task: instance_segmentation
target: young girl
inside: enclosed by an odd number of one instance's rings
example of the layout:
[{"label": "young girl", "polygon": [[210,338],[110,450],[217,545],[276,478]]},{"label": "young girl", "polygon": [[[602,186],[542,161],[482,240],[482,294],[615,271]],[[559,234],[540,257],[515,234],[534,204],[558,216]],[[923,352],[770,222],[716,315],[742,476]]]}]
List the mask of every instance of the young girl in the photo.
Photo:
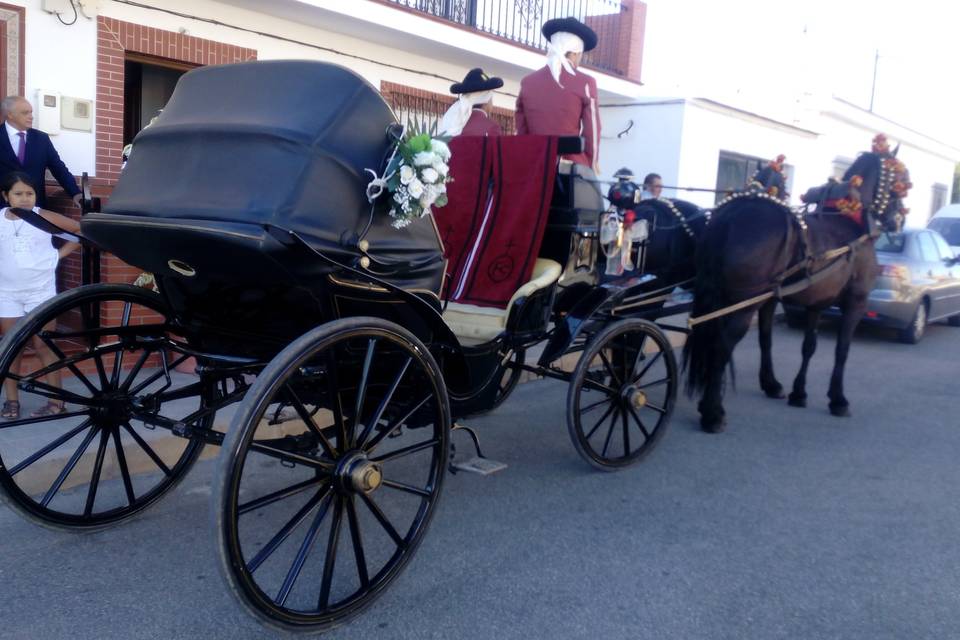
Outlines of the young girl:
[{"label": "young girl", "polygon": [[[11,331],[17,320],[42,303],[56,295],[55,271],[59,260],[77,248],[77,243],[68,242],[58,250],[52,245],[52,236],[20,219],[8,207],[0,210],[0,330],[4,335]],[[80,227],[78,222],[61,214],[36,208],[36,191],[30,177],[22,172],[13,172],[0,179],[0,193],[11,207],[33,210],[49,222],[71,233],[79,233]],[[0,418],[15,419],[21,417],[17,385],[15,380],[8,378],[3,383],[5,400],[0,411]],[[45,367],[56,363],[56,357],[37,335],[33,337],[33,347]],[[44,407],[32,413],[31,417],[55,415],[66,411],[62,401],[50,400]],[[60,388],[61,384],[59,370],[47,375],[47,383]],[[19,353],[11,368],[12,373],[19,374]],[[45,329],[51,330],[55,328],[52,321]]]}]

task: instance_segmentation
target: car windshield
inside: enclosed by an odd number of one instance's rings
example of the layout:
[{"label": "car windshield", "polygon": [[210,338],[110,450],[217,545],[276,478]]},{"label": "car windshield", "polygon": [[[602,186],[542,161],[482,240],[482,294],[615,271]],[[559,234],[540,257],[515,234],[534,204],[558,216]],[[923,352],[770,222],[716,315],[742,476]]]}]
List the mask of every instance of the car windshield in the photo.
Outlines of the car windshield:
[{"label": "car windshield", "polygon": [[928,228],[938,231],[946,239],[947,243],[953,246],[960,246],[960,218],[945,218],[935,218],[930,221]]},{"label": "car windshield", "polygon": [[875,247],[876,251],[880,252],[895,253],[902,253],[904,249],[906,237],[904,233],[883,233],[877,240]]}]

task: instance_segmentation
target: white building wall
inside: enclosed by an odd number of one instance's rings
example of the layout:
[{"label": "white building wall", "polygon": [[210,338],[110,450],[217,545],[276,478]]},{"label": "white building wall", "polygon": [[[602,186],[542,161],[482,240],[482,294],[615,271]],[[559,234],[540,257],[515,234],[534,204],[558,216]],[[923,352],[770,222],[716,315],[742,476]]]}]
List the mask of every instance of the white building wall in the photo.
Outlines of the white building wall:
[{"label": "white building wall", "polygon": [[[54,15],[42,12],[40,0],[6,0],[8,4],[26,7],[25,24],[24,84],[26,97],[33,105],[36,116],[38,107],[37,90],[54,91],[66,96],[94,100],[96,92],[96,22],[79,17],[73,26],[62,25]],[[95,153],[94,130],[86,132],[63,130],[51,138],[61,157],[72,172],[77,175],[85,171],[93,175],[95,171]],[[34,122],[37,128],[45,130],[45,124],[39,120]]]},{"label": "white building wall", "polygon": [[[768,159],[784,153],[787,164],[794,166],[792,202],[799,202],[798,188],[807,184],[811,153],[817,142],[815,134],[722,107],[709,105],[697,100],[690,100],[685,113],[678,176],[678,186],[711,189],[716,187],[720,151],[725,151]],[[713,206],[716,194],[706,192],[681,192],[677,196],[703,206]]]},{"label": "white building wall", "polygon": [[[680,99],[639,105],[601,107],[600,114],[603,130],[600,149],[601,177],[608,178],[622,166],[631,169],[638,181],[651,172],[660,174],[665,185],[677,185],[681,148],[680,143],[683,127],[684,102]],[[633,125],[626,134],[618,139],[617,134],[627,129],[632,120]],[[675,196],[666,189],[663,194],[666,198]]]}]

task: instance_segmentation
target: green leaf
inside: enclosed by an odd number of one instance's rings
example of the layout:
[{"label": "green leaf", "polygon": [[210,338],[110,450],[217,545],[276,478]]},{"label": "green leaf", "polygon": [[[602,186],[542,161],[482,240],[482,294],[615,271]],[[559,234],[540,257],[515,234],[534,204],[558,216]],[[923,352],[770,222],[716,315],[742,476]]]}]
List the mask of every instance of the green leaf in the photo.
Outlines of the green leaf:
[{"label": "green leaf", "polygon": [[442,207],[448,204],[448,198],[446,194],[440,194],[434,202],[434,207]]}]

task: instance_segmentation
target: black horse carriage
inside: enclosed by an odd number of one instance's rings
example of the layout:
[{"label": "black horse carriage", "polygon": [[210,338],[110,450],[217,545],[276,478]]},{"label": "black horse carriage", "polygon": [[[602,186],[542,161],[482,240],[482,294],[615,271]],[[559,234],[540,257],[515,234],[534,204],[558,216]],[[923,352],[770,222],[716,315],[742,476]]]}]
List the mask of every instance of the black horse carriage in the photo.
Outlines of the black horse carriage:
[{"label": "black horse carriage", "polygon": [[[367,203],[368,167],[381,172],[399,133],[392,112],[372,86],[342,67],[286,60],[202,68],[184,76],[158,122],[138,137],[135,150],[104,212],[89,212],[81,223],[84,237],[125,262],[154,273],[159,291],[118,284],[95,284],[66,291],[26,316],[0,345],[0,376],[24,398],[63,400],[65,413],[0,422],[0,488],[9,505],[33,522],[59,529],[90,530],[112,525],[143,510],[173,488],[210,444],[222,446],[213,494],[215,538],[223,574],[246,608],[263,621],[282,628],[324,630],[364,610],[397,576],[418,548],[436,508],[448,466],[455,419],[494,407],[509,393],[523,369],[569,381],[567,428],[579,453],[594,467],[611,470],[637,462],[655,446],[669,424],[678,385],[673,348],[658,325],[637,316],[637,301],[659,291],[650,275],[599,282],[597,226],[603,203],[595,184],[568,168],[559,176],[540,267],[501,313],[502,328],[467,345],[450,327],[440,295],[445,264],[436,226],[428,216],[401,230],[392,228],[382,200]],[[215,416],[229,407],[234,412],[228,431],[215,429]],[[538,364],[525,364],[525,353],[542,343]],[[177,373],[188,362],[195,375]]]}]

